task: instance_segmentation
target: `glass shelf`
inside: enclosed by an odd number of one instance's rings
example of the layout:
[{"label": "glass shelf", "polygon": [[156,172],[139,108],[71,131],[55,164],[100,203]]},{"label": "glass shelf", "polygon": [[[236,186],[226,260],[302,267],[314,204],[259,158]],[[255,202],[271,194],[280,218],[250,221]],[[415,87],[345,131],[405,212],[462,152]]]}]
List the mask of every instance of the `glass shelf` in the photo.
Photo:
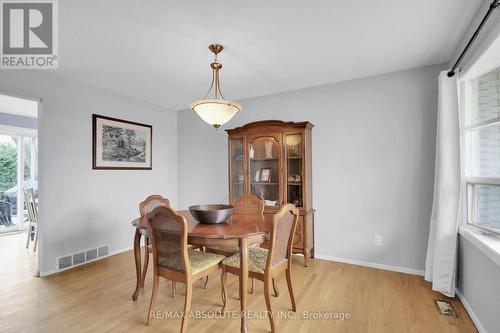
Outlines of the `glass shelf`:
[{"label": "glass shelf", "polygon": [[250,160],[252,161],[278,161],[278,158],[254,158],[252,159]]},{"label": "glass shelf", "polygon": [[303,206],[303,188],[302,179],[303,175],[302,170],[302,134],[287,134],[285,139],[286,147],[286,165],[287,171],[286,175],[287,187],[287,202],[292,203],[296,206],[299,207]]}]

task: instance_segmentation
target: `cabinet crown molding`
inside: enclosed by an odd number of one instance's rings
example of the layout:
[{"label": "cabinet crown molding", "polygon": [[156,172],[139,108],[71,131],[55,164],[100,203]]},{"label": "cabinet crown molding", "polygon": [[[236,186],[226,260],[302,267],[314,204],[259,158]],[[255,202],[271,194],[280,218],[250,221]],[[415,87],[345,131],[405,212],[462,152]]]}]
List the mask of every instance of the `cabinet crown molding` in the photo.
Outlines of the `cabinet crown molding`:
[{"label": "cabinet crown molding", "polygon": [[266,128],[276,126],[283,128],[283,127],[294,128],[306,128],[311,129],[315,126],[313,124],[307,121],[300,121],[296,122],[292,121],[272,120],[264,120],[248,123],[242,126],[231,129],[224,130],[229,134],[235,133],[248,130],[254,128]]}]

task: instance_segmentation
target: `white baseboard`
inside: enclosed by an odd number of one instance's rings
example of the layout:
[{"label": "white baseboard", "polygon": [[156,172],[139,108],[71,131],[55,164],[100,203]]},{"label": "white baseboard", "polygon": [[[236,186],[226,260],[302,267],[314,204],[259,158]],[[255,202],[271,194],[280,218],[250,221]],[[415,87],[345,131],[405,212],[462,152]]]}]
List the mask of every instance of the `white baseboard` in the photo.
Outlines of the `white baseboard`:
[{"label": "white baseboard", "polygon": [[97,259],[77,265],[62,269],[55,269],[47,271],[40,271],[39,274],[40,277],[44,277],[55,274],[61,272],[69,270],[86,265],[87,264],[93,263],[98,261],[109,257],[114,255],[133,250],[133,246],[128,247],[116,250],[111,252],[106,256],[101,257]]},{"label": "white baseboard", "polygon": [[[386,270],[398,272],[415,275],[424,276],[425,274],[424,270],[419,270],[403,267],[394,266],[371,262],[358,260],[335,257],[317,254],[314,258],[320,259],[339,262],[373,268]],[[88,263],[84,263],[76,266],[67,267],[69,268],[59,270],[55,269],[53,270],[40,272],[40,276],[43,277],[78,267]],[[114,255],[133,250],[133,246],[113,251],[107,256],[103,257],[91,262],[94,262]]]},{"label": "white baseboard", "polygon": [[125,252],[133,250],[134,247],[133,246],[130,246],[120,249],[114,251],[110,253],[107,257],[111,256]]},{"label": "white baseboard", "polygon": [[460,291],[459,289],[456,289],[456,293],[458,297],[462,303],[465,309],[479,332],[480,333],[487,333],[486,329],[483,327],[479,320],[479,319],[468,302],[465,297]]},{"label": "white baseboard", "polygon": [[356,265],[385,270],[393,271],[398,272],[415,275],[424,276],[426,271],[420,270],[410,268],[394,266],[383,264],[366,261],[350,259],[335,257],[324,255],[316,254],[315,258],[344,263]]},{"label": "white baseboard", "polygon": [[54,274],[58,272],[55,268],[54,270],[44,271],[40,271],[39,273],[39,277],[44,277]]}]

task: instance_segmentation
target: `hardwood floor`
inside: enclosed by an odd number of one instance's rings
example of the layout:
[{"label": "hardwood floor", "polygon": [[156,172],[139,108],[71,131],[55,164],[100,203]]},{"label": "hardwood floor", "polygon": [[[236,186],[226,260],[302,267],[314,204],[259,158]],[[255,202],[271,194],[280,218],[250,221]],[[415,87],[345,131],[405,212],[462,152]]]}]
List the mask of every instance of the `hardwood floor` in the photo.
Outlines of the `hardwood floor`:
[{"label": "hardwood floor", "polygon": [[[298,256],[294,258],[293,281],[298,304],[297,319],[276,319],[278,332],[477,332],[458,298],[451,300],[460,318],[447,317],[437,313],[433,300],[446,298],[432,291],[429,284],[422,277],[320,260],[311,260],[309,269],[303,267],[303,258]],[[147,275],[145,291],[140,294],[137,302],[132,302],[131,297],[135,285],[134,254],[130,251],[69,271],[45,278],[34,278],[17,271],[24,269],[8,260],[10,275],[5,267],[0,267],[1,276],[0,287],[0,332],[179,332],[181,319],[155,319],[149,328],[145,324],[151,289],[151,271]],[[201,281],[195,284],[191,311],[219,311],[221,306],[219,273],[210,278],[207,290],[202,289]],[[188,332],[239,332],[240,323],[238,318],[220,319],[190,319]],[[161,279],[156,311],[181,311],[184,301],[183,286],[179,284],[177,296],[173,299],[169,282]],[[283,276],[276,281],[280,291],[279,298],[272,297],[273,310],[287,312],[291,307],[285,280]],[[248,296],[248,307],[255,315],[264,313],[265,307],[262,284],[256,281],[254,294]],[[305,311],[341,312],[349,313],[351,318],[342,320],[326,319],[304,319]],[[229,295],[227,311],[239,310],[237,278],[229,275],[227,284]],[[269,323],[266,318],[248,320],[249,332],[270,332]],[[6,266],[5,257],[6,251],[0,237],[1,266]],[[26,252],[16,250],[14,255],[21,261]]]},{"label": "hardwood floor", "polygon": [[33,244],[31,241],[29,250],[25,249],[27,233],[23,231],[22,233],[0,234],[0,290],[11,287],[6,284],[12,283],[16,283],[27,280],[32,280],[36,271],[37,253],[33,253]]}]

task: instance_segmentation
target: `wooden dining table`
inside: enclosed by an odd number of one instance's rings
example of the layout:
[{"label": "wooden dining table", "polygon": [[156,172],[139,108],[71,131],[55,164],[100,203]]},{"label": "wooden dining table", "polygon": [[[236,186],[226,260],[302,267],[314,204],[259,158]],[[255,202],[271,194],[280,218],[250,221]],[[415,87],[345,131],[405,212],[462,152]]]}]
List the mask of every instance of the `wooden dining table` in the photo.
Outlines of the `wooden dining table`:
[{"label": "wooden dining table", "polygon": [[[246,320],[248,284],[248,250],[249,246],[265,242],[269,237],[272,227],[272,215],[260,215],[235,213],[228,221],[218,224],[200,224],[192,217],[189,211],[177,211],[177,213],[185,217],[188,227],[188,243],[197,246],[208,246],[239,244],[240,266],[241,272],[239,278],[239,288],[241,316],[241,332],[247,332]],[[140,224],[140,218],[136,218],[131,224],[136,228],[134,239],[134,251],[137,281],[136,288],[132,297],[135,302],[137,298],[142,285],[141,250],[141,239],[143,235],[147,237],[147,230]]]}]

